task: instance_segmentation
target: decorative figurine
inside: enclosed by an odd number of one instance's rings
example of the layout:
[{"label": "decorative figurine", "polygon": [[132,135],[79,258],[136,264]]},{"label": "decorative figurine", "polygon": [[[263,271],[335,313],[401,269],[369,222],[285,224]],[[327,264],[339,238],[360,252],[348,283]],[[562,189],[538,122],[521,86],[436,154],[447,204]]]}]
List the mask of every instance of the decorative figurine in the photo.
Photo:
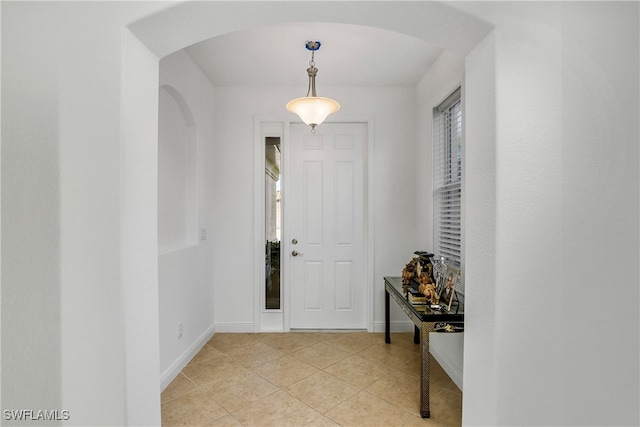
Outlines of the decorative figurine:
[{"label": "decorative figurine", "polygon": [[424,295],[425,295],[427,302],[434,304],[438,304],[439,300],[439,297],[433,284],[431,278],[427,273],[423,272],[419,278],[419,287],[418,291]]},{"label": "decorative figurine", "polygon": [[416,258],[415,258],[405,265],[405,266],[402,273],[403,285],[408,285],[414,277],[416,274]]},{"label": "decorative figurine", "polygon": [[[402,272],[402,278],[403,292],[407,293],[408,287],[411,286],[415,287],[417,283],[422,289],[423,285],[430,285],[430,289],[425,292],[419,289],[419,291],[425,295],[434,295],[429,299],[435,304],[438,300],[438,294],[435,290],[433,273],[435,273],[430,259],[434,255],[425,251],[415,251],[414,254],[417,255],[410,260],[405,266]],[[415,282],[413,286],[411,282]],[[433,287],[433,293],[431,290]]]}]

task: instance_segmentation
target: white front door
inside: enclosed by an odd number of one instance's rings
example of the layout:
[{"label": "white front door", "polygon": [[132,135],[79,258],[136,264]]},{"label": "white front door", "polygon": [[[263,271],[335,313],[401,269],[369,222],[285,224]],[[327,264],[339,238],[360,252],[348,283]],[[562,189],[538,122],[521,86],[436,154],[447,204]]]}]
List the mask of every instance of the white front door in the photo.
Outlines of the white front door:
[{"label": "white front door", "polygon": [[365,185],[364,174],[364,156],[367,137],[367,125],[363,123],[325,123],[317,127],[317,133],[312,134],[308,126],[301,124],[292,124],[289,147],[290,157],[290,193],[286,200],[289,228],[287,235],[290,243],[289,259],[290,271],[288,286],[290,290],[290,328],[337,329],[366,329],[367,292],[365,287],[364,206]]}]

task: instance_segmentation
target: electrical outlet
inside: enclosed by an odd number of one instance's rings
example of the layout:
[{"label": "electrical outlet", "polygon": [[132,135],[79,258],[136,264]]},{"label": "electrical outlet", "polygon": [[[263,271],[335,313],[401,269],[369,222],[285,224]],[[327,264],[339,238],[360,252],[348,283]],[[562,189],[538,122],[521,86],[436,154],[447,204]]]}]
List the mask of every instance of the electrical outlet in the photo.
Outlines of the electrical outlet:
[{"label": "electrical outlet", "polygon": [[207,236],[206,238],[207,231],[206,233],[206,228],[201,228],[200,231],[200,240],[202,241],[206,240]]},{"label": "electrical outlet", "polygon": [[178,337],[177,335],[178,340],[181,339],[181,338],[183,334],[183,323],[181,322],[177,324],[178,328]]}]

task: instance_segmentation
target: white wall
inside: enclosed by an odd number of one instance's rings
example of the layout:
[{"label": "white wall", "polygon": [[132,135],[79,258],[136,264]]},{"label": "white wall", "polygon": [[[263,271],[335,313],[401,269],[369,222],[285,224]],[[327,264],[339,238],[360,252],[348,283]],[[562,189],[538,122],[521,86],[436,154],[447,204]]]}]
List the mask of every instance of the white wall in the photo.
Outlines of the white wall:
[{"label": "white wall", "polygon": [[496,386],[493,369],[495,357],[495,339],[494,335],[496,306],[495,287],[496,264],[494,260],[496,243],[496,146],[495,99],[496,86],[495,71],[495,41],[493,33],[484,39],[465,61],[464,111],[465,115],[464,130],[466,137],[464,149],[465,166],[463,178],[465,191],[464,195],[465,273],[465,299],[464,374],[463,425],[495,425],[496,403],[494,393]]},{"label": "white wall", "polygon": [[[253,250],[253,187],[254,183],[253,156],[253,116],[279,117],[283,120],[297,120],[283,108],[287,101],[299,95],[300,88],[277,88],[217,87],[216,92],[216,139],[224,149],[217,150],[213,165],[216,175],[214,196],[218,204],[226,208],[218,210],[216,220],[218,224],[214,246],[215,257],[222,260],[213,273],[216,290],[216,325],[225,330],[253,330],[253,275],[251,254]],[[375,117],[374,175],[372,179],[375,190],[375,314],[374,324],[382,331],[384,319],[383,275],[399,275],[404,265],[416,249],[414,200],[416,191],[414,172],[415,144],[414,119],[415,89],[407,87],[385,88],[340,88],[322,87],[323,94],[340,100],[343,109],[335,117]],[[394,308],[393,319],[404,322],[407,316]]]},{"label": "white wall", "polygon": [[[117,374],[124,377],[124,392],[119,396],[125,412],[125,423],[129,425],[158,424],[160,401],[158,394],[160,387],[158,375],[159,370],[158,303],[158,275],[157,190],[158,110],[147,105],[158,105],[158,83],[157,58],[138,40],[126,31],[121,36],[123,61],[120,112],[123,118],[120,130],[120,188],[120,282],[122,310],[122,325],[118,325],[124,339],[124,371]],[[82,412],[75,411],[70,423],[77,425],[108,423],[108,417],[96,416],[93,412],[95,400],[81,401]],[[83,378],[84,372],[70,364],[71,374]],[[85,299],[81,303],[88,306],[86,316],[91,316],[92,301]],[[82,386],[73,385],[72,393],[83,393]],[[77,398],[73,396],[64,398],[72,405]],[[76,307],[72,305],[64,308],[70,312]],[[94,267],[101,265],[98,258]],[[92,344],[84,342],[88,348]]]},{"label": "white wall", "polygon": [[[215,147],[214,132],[214,105],[216,97],[214,88],[201,71],[183,50],[160,60],[160,86],[180,101],[182,110],[175,111],[176,105],[160,102],[160,117],[176,114],[186,117],[178,128],[185,134],[179,135],[168,133],[167,137],[181,138],[184,146],[185,138],[192,134],[196,148],[193,168],[170,164],[172,159],[180,159],[179,154],[166,159],[159,171],[160,194],[173,197],[175,192],[161,186],[168,183],[166,178],[176,181],[175,172],[181,174],[182,186],[189,187],[182,190],[185,200],[189,192],[197,193],[197,199],[191,208],[197,208],[196,216],[188,212],[181,215],[181,220],[185,225],[176,227],[171,221],[163,222],[163,216],[172,216],[172,212],[159,211],[159,236],[174,236],[169,246],[160,247],[159,263],[160,371],[162,378],[162,386],[166,386],[214,332],[214,311],[212,273],[214,266],[211,249],[215,235],[212,209],[218,205],[211,191],[215,171],[212,167]],[[207,230],[207,240],[199,240],[199,229]],[[182,337],[178,338],[178,323],[182,324]],[[166,136],[161,134],[158,138],[162,144]],[[159,129],[167,129],[162,122]],[[190,180],[188,176],[194,176],[196,180]],[[188,151],[183,145],[184,154]],[[169,207],[160,203],[160,207]],[[190,205],[183,200],[183,204]]]},{"label": "white wall", "polygon": [[[465,342],[463,423],[471,425],[638,425],[638,360],[638,185],[638,3],[574,3],[461,5],[495,24],[497,28],[466,60],[467,186],[466,212],[467,302]],[[613,287],[621,296],[612,309],[610,294]],[[496,109],[495,119],[488,112],[493,104]]]},{"label": "white wall", "polygon": [[[639,225],[640,177],[639,173],[640,141],[639,63],[640,59],[640,4],[634,3],[565,5],[562,12],[563,37],[562,74],[563,122],[562,133],[562,228],[561,241],[563,265],[561,279],[563,308],[568,305],[572,308],[562,319],[565,328],[560,334],[559,356],[563,362],[559,388],[575,390],[575,397],[561,396],[561,422],[565,424],[640,424],[639,392],[640,370],[640,320]],[[603,303],[601,284],[613,291],[614,306],[612,315],[602,322],[594,322],[593,308]],[[612,369],[597,370],[591,375],[584,375],[595,365],[610,365]],[[588,403],[601,402],[607,404],[604,410]],[[615,259],[614,266],[610,266],[608,259]],[[610,325],[620,325],[613,332]]]},{"label": "white wall", "polygon": [[[2,408],[18,407],[23,401],[42,407],[61,407],[62,398],[60,390],[62,357],[61,314],[60,300],[62,291],[60,272],[60,168],[58,160],[60,149],[56,140],[51,134],[57,135],[59,126],[57,114],[50,116],[51,104],[56,102],[56,94],[52,89],[57,83],[57,75],[42,76],[26,70],[39,67],[54,60],[55,52],[42,48],[39,56],[33,56],[19,45],[8,45],[2,48],[2,293]],[[37,19],[27,10],[23,11],[4,4],[2,8],[2,33],[23,37],[32,31],[34,42],[46,44],[45,31],[36,36],[38,29],[52,29],[45,19]],[[31,91],[40,94],[36,105],[20,95]],[[20,126],[20,121],[29,122],[32,115],[40,118],[38,127]],[[5,102],[8,98],[14,100],[10,108]],[[49,212],[49,215],[34,215],[33,212]],[[11,123],[6,118],[13,115]],[[42,354],[50,355],[43,359]]]},{"label": "white wall", "polygon": [[[146,67],[153,55],[138,41],[125,38],[125,24],[150,13],[152,5],[136,4],[123,9],[107,3],[43,4],[2,2],[2,224],[2,409],[64,409],[70,411],[69,425],[122,425],[128,422],[158,424],[160,407],[157,351],[157,255],[153,255],[157,233],[155,219],[146,208],[156,204],[155,185],[149,185],[152,191],[136,192],[154,181],[156,153],[146,143],[152,141],[157,124],[157,112],[148,108],[136,109],[134,104],[121,105],[122,92],[132,93],[139,102],[157,102],[157,73]],[[121,138],[128,131],[136,143],[124,159]],[[120,68],[125,57],[128,65],[147,76],[140,81]],[[155,86],[155,96],[145,97],[145,89]],[[135,174],[130,175],[129,161],[136,163]],[[126,319],[138,319],[125,329]]]}]

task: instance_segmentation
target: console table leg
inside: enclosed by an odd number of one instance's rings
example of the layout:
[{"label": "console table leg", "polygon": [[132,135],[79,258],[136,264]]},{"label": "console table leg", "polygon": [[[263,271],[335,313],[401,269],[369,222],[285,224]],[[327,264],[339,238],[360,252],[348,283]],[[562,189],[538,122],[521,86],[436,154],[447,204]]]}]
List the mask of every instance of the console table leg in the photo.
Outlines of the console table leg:
[{"label": "console table leg", "polygon": [[389,344],[391,342],[390,337],[390,297],[389,292],[385,290],[385,343]]},{"label": "console table leg", "polygon": [[421,395],[420,412],[422,418],[430,418],[429,397],[429,333],[434,331],[434,323],[428,322],[422,322],[420,330],[421,340]]},{"label": "console table leg", "polygon": [[419,344],[420,342],[420,329],[416,326],[414,326],[414,342],[415,344]]}]

